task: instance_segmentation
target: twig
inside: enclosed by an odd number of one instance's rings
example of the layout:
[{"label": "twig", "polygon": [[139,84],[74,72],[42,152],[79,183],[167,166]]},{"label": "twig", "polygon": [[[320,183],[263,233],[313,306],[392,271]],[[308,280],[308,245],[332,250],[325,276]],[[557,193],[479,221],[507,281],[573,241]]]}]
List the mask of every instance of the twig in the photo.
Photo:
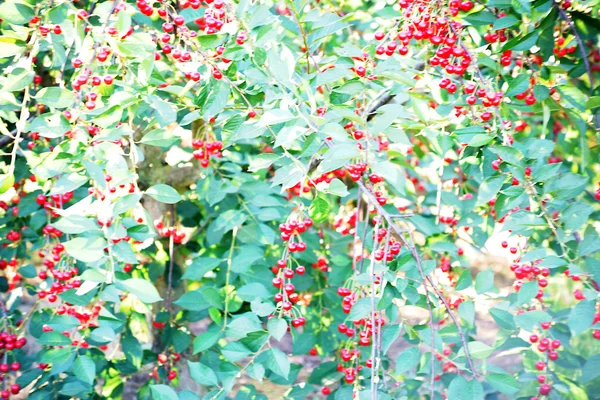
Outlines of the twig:
[{"label": "twig", "polygon": [[237,226],[233,228],[232,235],[232,239],[228,258],[227,262],[226,279],[225,288],[224,311],[224,317],[223,330],[225,330],[227,326],[228,311],[229,305],[229,285],[230,281],[231,269],[233,254],[234,250],[238,228]]},{"label": "twig", "polygon": [[[449,315],[457,327],[465,353],[466,358],[472,373],[473,377],[477,378],[477,373],[472,358],[468,349],[466,337],[457,317],[452,310],[450,306],[438,288],[434,285],[433,280],[429,277],[424,275],[420,257],[416,248],[416,247],[409,243],[403,235],[404,231],[400,228],[399,228],[390,215],[376,200],[374,195],[360,179],[357,183],[362,189],[364,193],[368,196],[380,215],[384,217],[388,223],[388,226],[392,228],[398,235],[403,244],[410,252],[416,262],[418,270],[422,278],[423,282],[427,281],[436,295],[443,303]],[[429,300],[428,302],[428,306],[430,309]]]},{"label": "twig", "polygon": [[[169,267],[167,281],[167,290],[166,295],[165,306],[167,310],[171,315],[172,312],[172,306],[171,302],[172,294],[172,280],[174,265],[174,231],[169,237]],[[170,227],[174,229],[175,223],[175,212],[174,205],[171,203],[170,208],[171,218]]]},{"label": "twig", "polygon": [[[487,86],[487,83],[478,65],[469,49],[464,43],[461,39],[459,34],[451,24],[448,25],[456,37],[459,44],[463,49],[471,61],[473,61],[473,65],[475,68],[478,77],[482,83]],[[503,145],[510,145],[508,135],[504,135],[504,131],[505,125],[500,113],[499,107],[494,106],[494,113],[500,124],[500,132],[502,133]]]},{"label": "twig", "polygon": [[[552,4],[556,8],[558,12],[560,17],[568,24],[578,44],[583,61],[589,81],[590,87],[590,93],[593,93],[594,89],[594,83],[593,76],[587,54],[586,54],[584,45],[582,40],[573,22],[569,16],[562,8],[559,4],[553,1]],[[594,118],[596,127],[600,127],[600,115],[594,113]]]},{"label": "twig", "polygon": [[19,141],[25,127],[26,122],[29,117],[29,113],[28,104],[30,98],[29,87],[27,86],[24,92],[20,115],[19,120],[16,124],[16,134],[14,139],[13,146],[11,153],[11,162],[8,171],[8,175],[13,175],[15,169],[16,159],[17,152],[19,148]]},{"label": "twig", "polygon": [[[307,42],[307,36],[300,22],[293,0],[289,1],[286,1],[288,4],[289,9],[290,7],[291,14],[299,30],[302,37],[306,56],[307,68],[307,73],[310,74],[310,53],[309,48]],[[316,67],[318,72],[318,64]]]},{"label": "twig", "polygon": [[[84,34],[89,21],[89,16],[91,16],[94,11],[97,4],[97,2],[93,2],[88,11],[88,18],[86,18],[82,26]],[[63,80],[65,70],[67,63],[68,62],[64,62],[61,68],[60,73],[61,80],[64,82],[64,78]],[[65,60],[68,60],[70,53],[73,48],[75,44],[74,42],[67,50],[65,56]],[[77,18],[74,20],[77,21]]]},{"label": "twig", "polygon": [[[371,283],[371,291],[370,295],[371,307],[371,320],[373,335],[375,335],[376,324],[375,317],[376,310],[375,301],[375,287],[374,276],[375,254],[378,241],[378,233],[381,222],[381,218],[378,219],[373,230],[373,243],[370,260],[369,272]],[[375,341],[374,337],[371,349],[371,362],[373,363],[371,366],[371,400],[377,400],[377,387],[375,383],[375,365],[374,365],[376,357],[375,350],[376,350]]]}]

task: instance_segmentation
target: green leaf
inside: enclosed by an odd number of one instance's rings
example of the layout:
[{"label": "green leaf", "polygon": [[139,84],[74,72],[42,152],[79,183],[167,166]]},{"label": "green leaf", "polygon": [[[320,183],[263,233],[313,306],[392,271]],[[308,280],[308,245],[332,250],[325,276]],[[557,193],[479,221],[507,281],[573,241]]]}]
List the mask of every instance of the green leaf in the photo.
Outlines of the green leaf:
[{"label": "green leaf", "polygon": [[71,107],[74,103],[76,99],[75,94],[71,91],[57,87],[45,87],[38,92],[36,96],[36,100],[40,103],[44,104],[48,106],[58,108],[62,108]]},{"label": "green leaf", "polygon": [[[526,74],[520,74],[511,81],[510,82],[507,90],[505,95],[511,97],[524,92],[529,88],[530,84],[530,76]],[[517,1],[519,0],[514,0]]]},{"label": "green leaf", "polygon": [[466,321],[469,326],[473,326],[474,324],[475,314],[475,310],[473,302],[469,301],[466,301],[461,303],[458,308],[459,315]]},{"label": "green leaf", "polygon": [[96,366],[92,359],[85,355],[80,355],[75,361],[72,368],[75,375],[82,381],[92,385],[95,379],[96,373]]},{"label": "green leaf", "polygon": [[99,230],[97,223],[93,220],[82,215],[73,214],[73,215],[64,216],[58,222],[53,223],[53,227],[65,233],[70,234],[77,234]]},{"label": "green leaf", "polygon": [[517,13],[521,14],[525,14],[529,15],[531,12],[531,4],[532,0],[511,0],[511,3],[513,8]]},{"label": "green leaf", "polygon": [[536,44],[539,37],[539,31],[535,31],[523,36],[521,36],[513,39],[508,42],[503,46],[502,51],[505,51],[511,49],[514,51],[521,51],[528,50]]},{"label": "green leaf", "polygon": [[390,126],[397,118],[406,113],[403,108],[396,105],[391,104],[387,104],[379,108],[373,120],[374,121],[370,127],[368,131],[372,134],[376,134],[382,132]]},{"label": "green leaf", "polygon": [[506,374],[495,373],[487,376],[486,379],[489,384],[495,389],[504,394],[508,395],[512,395],[518,392],[521,386],[517,380],[513,376]]},{"label": "green leaf", "polygon": [[219,215],[219,217],[215,221],[215,229],[219,231],[223,231],[225,233],[231,230],[235,227],[241,226],[248,218],[247,214],[239,210],[227,210]]},{"label": "green leaf", "polygon": [[[558,86],[557,89],[561,95],[562,98],[568,101],[572,106],[580,111],[584,112],[586,108],[585,106],[587,101],[585,96],[582,91],[575,86],[571,85],[565,86]],[[564,105],[564,101],[560,103]]]},{"label": "green leaf", "polygon": [[497,19],[495,15],[489,11],[484,9],[477,12],[470,14],[465,18],[471,25],[476,26],[492,25]]},{"label": "green leaf", "polygon": [[535,310],[534,310],[515,315],[514,319],[517,325],[518,326],[532,333],[534,327],[542,322],[551,322],[552,320],[551,316],[546,312]]},{"label": "green leaf", "polygon": [[594,97],[590,97],[586,103],[585,108],[589,110],[600,107],[600,96],[592,96]]},{"label": "green leaf", "polygon": [[53,331],[48,332],[44,332],[36,342],[41,345],[54,346],[68,346],[72,343],[71,339],[59,332]]},{"label": "green leaf", "polygon": [[330,209],[329,202],[319,194],[312,202],[309,208],[309,215],[314,222],[318,223],[322,222],[326,220],[329,214]]},{"label": "green leaf", "polygon": [[27,23],[35,15],[33,9],[30,5],[23,1],[11,0],[2,2],[0,5],[0,17],[3,21],[11,24],[20,25]]},{"label": "green leaf", "polygon": [[260,170],[265,169],[269,167],[276,161],[281,157],[273,153],[262,153],[251,159],[250,164],[248,168],[250,172],[256,172]]},{"label": "green leaf", "polygon": [[199,35],[197,38],[200,45],[204,49],[210,49],[214,48],[218,46],[227,40],[228,36],[224,34],[211,34],[209,35]]},{"label": "green leaf", "polygon": [[167,204],[175,204],[181,200],[181,195],[172,187],[168,185],[164,184],[158,184],[153,186],[146,190],[145,194],[151,197],[160,202]]},{"label": "green leaf", "polygon": [[516,330],[517,328],[514,321],[514,316],[508,311],[496,308],[490,309],[490,314],[498,325],[503,328],[509,330]]},{"label": "green leaf", "polygon": [[105,257],[104,249],[107,247],[107,243],[105,239],[98,237],[78,237],[63,243],[66,253],[72,257],[80,261],[89,263],[99,261]]},{"label": "green leaf", "polygon": [[468,381],[462,376],[458,375],[453,379],[448,388],[448,400],[483,400],[484,394],[482,384],[475,380]]},{"label": "green leaf", "polygon": [[479,147],[484,146],[488,144],[494,140],[494,136],[489,135],[485,134],[479,134],[481,135],[476,135],[469,141],[468,146],[473,147]]},{"label": "green leaf", "polygon": [[199,335],[194,339],[193,344],[193,355],[204,351],[215,345],[222,335],[221,329],[218,325],[212,324],[208,328],[205,332]]},{"label": "green leaf", "polygon": [[571,312],[568,319],[568,324],[574,335],[577,335],[582,333],[591,327],[593,324],[595,313],[596,306],[596,302],[591,300],[583,300],[578,303],[575,307],[571,309]]},{"label": "green leaf", "polygon": [[32,71],[22,68],[16,68],[8,75],[7,80],[2,87],[2,90],[9,92],[20,91],[32,83],[34,75]]},{"label": "green leaf", "polygon": [[475,341],[467,343],[467,347],[471,356],[476,359],[484,359],[488,357],[495,349],[491,347],[482,342]]},{"label": "green leaf", "polygon": [[356,321],[364,318],[368,316],[372,312],[371,299],[369,298],[364,298],[359,300],[353,305],[351,310],[348,316],[348,320],[352,321]]},{"label": "green leaf", "polygon": [[177,114],[172,104],[163,100],[159,96],[152,95],[148,97],[149,103],[154,109],[154,115],[160,127],[165,127],[176,121],[177,117]]},{"label": "green leaf", "polygon": [[290,370],[290,362],[288,358],[285,353],[280,350],[276,348],[272,348],[260,354],[264,355],[265,359],[264,365],[270,369],[274,373],[281,376],[286,379],[288,378]]},{"label": "green leaf", "polygon": [[523,284],[518,293],[518,300],[516,304],[518,307],[527,303],[537,295],[539,289],[539,285],[537,281],[531,281]]},{"label": "green leaf", "polygon": [[265,112],[258,121],[258,125],[262,127],[266,127],[272,125],[274,125],[288,121],[295,118],[295,117],[289,110],[285,109],[273,109]]},{"label": "green leaf", "polygon": [[206,102],[203,107],[203,118],[208,120],[213,117],[222,112],[227,103],[229,97],[230,91],[230,86],[227,82],[221,81],[216,81],[211,88],[211,91],[208,97]]},{"label": "green leaf", "polygon": [[267,324],[268,333],[278,341],[282,341],[281,340],[287,331],[288,327],[288,323],[284,319],[276,318],[271,318]]},{"label": "green leaf", "polygon": [[132,22],[131,16],[127,13],[120,13],[119,11],[116,26],[117,30],[122,37],[128,31],[131,26]]},{"label": "green leaf", "polygon": [[507,177],[503,174],[499,174],[487,178],[480,186],[477,201],[477,205],[487,204],[490,200],[494,198],[502,187]]},{"label": "green leaf", "polygon": [[590,224],[586,229],[584,233],[584,239],[579,243],[578,250],[578,255],[581,257],[596,253],[596,252],[600,251],[600,239],[594,227]]},{"label": "green leaf", "polygon": [[283,45],[271,48],[267,52],[267,65],[269,70],[277,81],[287,86],[291,84],[291,79],[293,75],[295,67],[295,59],[294,55],[288,47]]},{"label": "green leaf", "polygon": [[221,349],[222,354],[226,359],[231,362],[235,362],[240,360],[250,355],[251,351],[245,346],[239,342],[230,342]]},{"label": "green leaf", "polygon": [[381,347],[383,354],[387,354],[388,351],[392,345],[396,340],[399,336],[402,330],[403,324],[396,324],[394,325],[389,325],[383,330]]},{"label": "green leaf", "polygon": [[[169,147],[176,143],[180,139],[176,136],[175,136],[171,130],[163,129],[155,129],[145,134],[140,143],[148,145],[162,147]],[[118,14],[121,15],[121,13]]]},{"label": "green leaf", "polygon": [[220,265],[221,261],[222,260],[214,258],[208,257],[199,257],[194,259],[190,265],[186,269],[183,276],[184,279],[195,280],[199,281],[209,272],[213,270]]},{"label": "green leaf", "polygon": [[475,282],[475,289],[478,294],[482,294],[491,290],[494,286],[494,275],[492,270],[488,269],[480,272],[477,276]]},{"label": "green leaf", "polygon": [[418,365],[421,355],[417,347],[410,347],[402,352],[396,359],[396,374],[401,374],[411,370]]},{"label": "green leaf", "polygon": [[496,30],[505,29],[511,27],[516,24],[520,22],[520,20],[512,16],[508,15],[506,16],[496,20],[493,25],[493,29]]},{"label": "green leaf", "polygon": [[178,396],[174,389],[166,385],[161,384],[159,385],[149,385],[152,393],[152,398],[155,400],[178,400]]},{"label": "green leaf", "polygon": [[324,192],[328,193],[341,197],[346,197],[349,193],[347,187],[340,179],[336,178],[334,178],[330,183],[328,188]]},{"label": "green leaf", "polygon": [[527,153],[527,157],[531,159],[537,159],[546,157],[550,155],[554,149],[555,145],[553,141],[545,139],[539,139],[534,141],[528,146]]},{"label": "green leaf", "polygon": [[135,296],[143,302],[148,303],[152,303],[157,302],[162,300],[155,286],[150,282],[146,280],[137,278],[133,278],[120,282],[119,284],[123,289],[129,292]]},{"label": "green leaf", "polygon": [[214,371],[209,367],[203,364],[196,362],[187,361],[187,362],[192,379],[198,383],[205,386],[214,386],[218,385],[218,379]]},{"label": "green leaf", "polygon": [[582,373],[581,382],[584,383],[590,382],[600,376],[600,353],[590,357],[585,363],[582,369]]},{"label": "green leaf", "polygon": [[26,43],[23,41],[15,39],[10,37],[0,36],[0,59],[3,59],[15,56],[16,55],[21,55],[26,49]]},{"label": "green leaf", "polygon": [[14,174],[0,174],[0,194],[2,194],[9,190],[13,186],[15,181]]},{"label": "green leaf", "polygon": [[116,335],[113,329],[107,326],[102,326],[97,328],[92,331],[90,335],[90,339],[99,344],[107,344],[115,340]]}]

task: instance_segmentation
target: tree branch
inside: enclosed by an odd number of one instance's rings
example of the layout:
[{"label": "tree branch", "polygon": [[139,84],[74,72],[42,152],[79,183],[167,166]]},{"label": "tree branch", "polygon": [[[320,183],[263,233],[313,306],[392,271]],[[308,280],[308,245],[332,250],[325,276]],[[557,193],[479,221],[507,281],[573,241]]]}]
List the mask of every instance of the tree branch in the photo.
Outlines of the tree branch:
[{"label": "tree branch", "polygon": [[[587,54],[582,40],[573,22],[569,16],[562,8],[559,4],[553,1],[552,4],[557,10],[559,15],[569,26],[574,36],[579,48],[589,81],[590,87],[590,93],[593,93],[594,89],[594,83],[593,76]],[[600,129],[600,115],[594,113],[595,126]]]}]

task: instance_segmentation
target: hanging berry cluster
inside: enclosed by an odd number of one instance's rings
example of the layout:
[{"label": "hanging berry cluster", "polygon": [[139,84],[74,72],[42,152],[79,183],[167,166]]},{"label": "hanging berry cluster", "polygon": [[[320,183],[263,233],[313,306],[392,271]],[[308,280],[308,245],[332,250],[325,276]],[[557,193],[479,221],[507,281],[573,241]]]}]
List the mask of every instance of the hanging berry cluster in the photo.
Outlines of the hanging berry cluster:
[{"label": "hanging berry cluster", "polygon": [[[296,328],[306,324],[306,319],[292,306],[300,301],[300,296],[295,291],[295,287],[292,282],[292,278],[297,274],[302,275],[306,272],[306,268],[298,263],[290,254],[297,252],[304,252],[306,249],[306,243],[301,240],[301,234],[313,225],[312,219],[292,216],[288,222],[281,224],[279,227],[281,239],[286,243],[286,248],[283,255],[271,269],[275,276],[272,281],[273,286],[279,289],[279,292],[274,295],[274,300],[277,306],[276,312],[269,317],[274,317],[277,312],[280,317],[284,315],[291,317],[291,325]],[[293,266],[294,262],[296,266],[294,270]]]}]

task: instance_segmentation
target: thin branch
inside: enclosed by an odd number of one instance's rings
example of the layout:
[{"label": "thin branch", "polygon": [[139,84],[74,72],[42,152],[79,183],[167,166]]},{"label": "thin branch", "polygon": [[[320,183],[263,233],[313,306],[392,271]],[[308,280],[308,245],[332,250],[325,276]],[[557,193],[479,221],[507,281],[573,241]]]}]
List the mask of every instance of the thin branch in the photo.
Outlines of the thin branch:
[{"label": "thin branch", "polygon": [[[460,36],[453,26],[450,23],[449,26],[456,37],[459,44],[463,49],[472,62],[478,77],[483,84],[487,86],[488,85],[478,65],[468,47],[465,45]],[[496,106],[494,106],[494,113],[500,124],[500,132],[502,133],[503,143],[505,145],[510,145],[508,135],[504,135],[503,133],[505,126],[505,124],[501,116],[499,108]]]},{"label": "thin branch", "polygon": [[[172,311],[172,281],[174,265],[174,231],[169,237],[169,267],[167,281],[167,290],[166,295],[165,306],[167,310],[171,315]],[[171,216],[170,227],[174,229],[175,223],[175,209],[173,204],[170,204],[170,210]]]},{"label": "thin branch", "polygon": [[[299,30],[302,37],[306,56],[307,69],[307,73],[310,74],[310,57],[311,59],[309,48],[307,42],[307,36],[300,22],[293,0],[287,2],[289,7],[294,21],[298,27]],[[317,70],[318,72],[318,65],[316,65]]]},{"label": "thin branch", "polygon": [[[593,76],[588,58],[585,49],[583,42],[573,22],[569,16],[562,8],[559,4],[553,1],[552,4],[556,8],[558,12],[560,17],[568,24],[578,44],[583,61],[589,81],[590,87],[590,93],[593,93],[594,89],[594,83]],[[596,127],[600,128],[600,115],[594,113],[594,118]]]},{"label": "thin branch", "polygon": [[227,261],[226,279],[225,288],[224,311],[224,317],[223,330],[225,330],[227,326],[228,311],[229,305],[229,285],[230,281],[231,269],[233,254],[234,250],[238,228],[237,226],[233,228],[232,235],[232,240],[230,248],[229,255]]},{"label": "thin branch", "polygon": [[[424,275],[421,259],[415,246],[408,242],[403,235],[404,231],[394,222],[391,216],[376,200],[374,195],[360,179],[357,183],[359,186],[374,205],[377,210],[379,215],[384,217],[388,223],[389,226],[396,232],[403,244],[410,252],[416,262],[418,270],[424,283],[427,281],[436,295],[443,303],[449,315],[455,324],[459,333],[467,361],[471,370],[472,375],[477,379],[477,373],[471,356],[467,346],[466,336],[460,324],[458,319],[452,310],[446,299],[440,291],[435,285],[430,277]],[[430,306],[428,300],[428,308]]]},{"label": "thin branch", "polygon": [[13,147],[11,153],[11,161],[9,166],[8,175],[13,175],[15,169],[17,152],[19,149],[19,141],[23,132],[28,119],[30,115],[28,105],[30,97],[29,88],[28,85],[25,89],[21,106],[21,110],[19,120],[16,124],[16,134],[13,143]]},{"label": "thin branch", "polygon": [[[375,253],[378,240],[378,233],[381,222],[381,218],[378,218],[375,226],[373,230],[373,245],[371,253],[369,272],[371,283],[371,291],[370,295],[371,309],[371,320],[373,335],[375,335],[376,324],[375,317],[376,310],[375,299],[374,264],[375,266]],[[373,339],[371,350],[372,355],[371,360],[372,364],[371,369],[371,399],[376,400],[377,398],[377,387],[375,383],[375,364],[376,355],[375,353],[376,347]]]}]

